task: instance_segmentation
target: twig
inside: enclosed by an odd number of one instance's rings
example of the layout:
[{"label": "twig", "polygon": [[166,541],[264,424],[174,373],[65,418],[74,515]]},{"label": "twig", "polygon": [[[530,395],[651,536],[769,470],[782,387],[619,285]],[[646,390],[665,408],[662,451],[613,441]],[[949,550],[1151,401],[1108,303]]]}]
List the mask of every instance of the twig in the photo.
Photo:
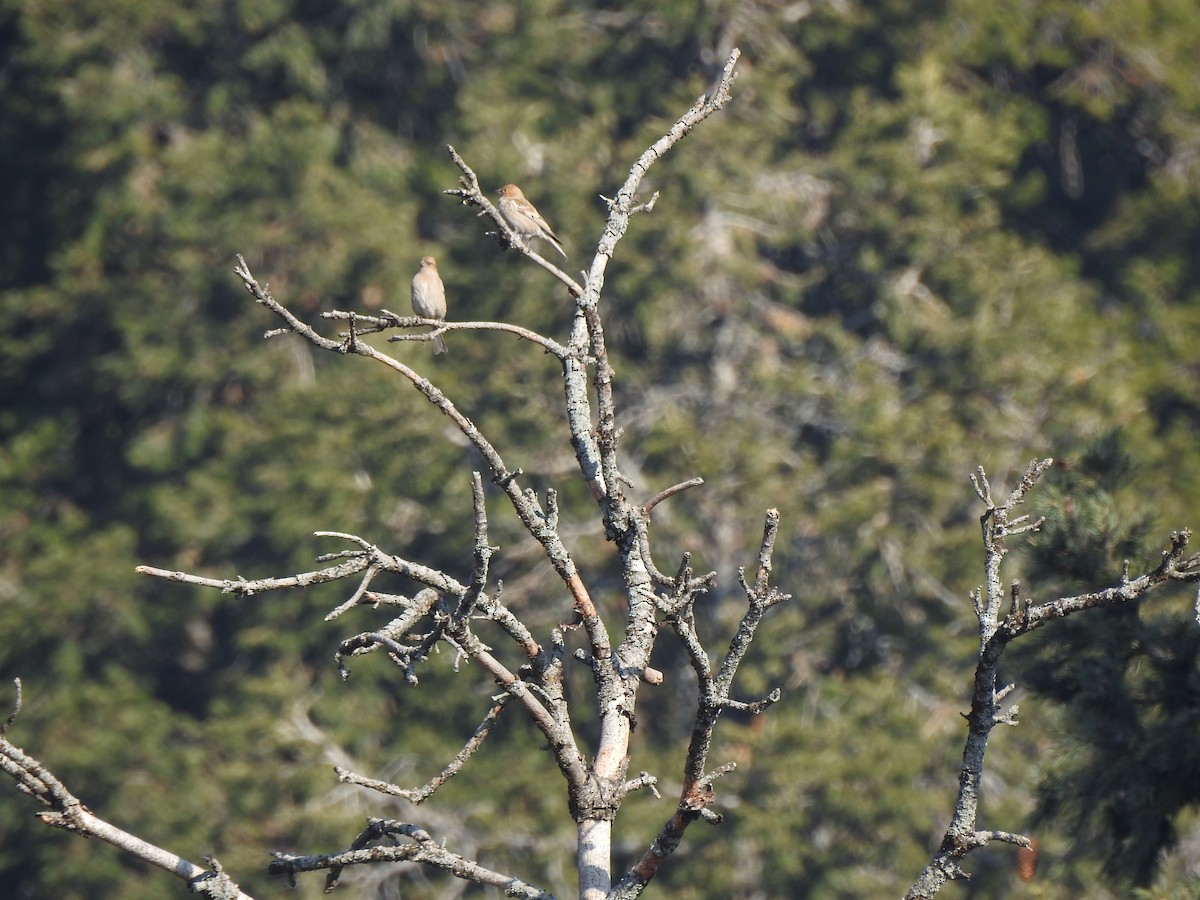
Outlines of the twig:
[{"label": "twig", "polygon": [[18,677],[14,679],[14,690],[15,694],[13,708],[11,712],[0,729],[0,737],[3,737],[19,715],[21,711],[23,700],[23,691],[21,679]]},{"label": "twig", "polygon": [[404,789],[390,783],[364,777],[341,767],[334,767],[340,781],[367,787],[385,794],[397,796],[419,805],[452,777],[458,773],[469,758],[480,748],[512,696],[509,692],[500,696],[465,745],[438,775],[421,787],[413,789]]},{"label": "twig", "polygon": [[641,508],[644,515],[649,516],[650,512],[660,503],[686,490],[703,484],[704,480],[700,477],[695,477],[667,488],[661,491],[645,503]]},{"label": "twig", "polygon": [[231,593],[247,597],[274,590],[303,587],[336,580],[358,573],[370,565],[367,557],[357,557],[339,566],[290,576],[249,580],[241,578],[233,579],[215,579],[147,566],[136,566],[135,572],[169,581],[219,589],[223,593]]}]

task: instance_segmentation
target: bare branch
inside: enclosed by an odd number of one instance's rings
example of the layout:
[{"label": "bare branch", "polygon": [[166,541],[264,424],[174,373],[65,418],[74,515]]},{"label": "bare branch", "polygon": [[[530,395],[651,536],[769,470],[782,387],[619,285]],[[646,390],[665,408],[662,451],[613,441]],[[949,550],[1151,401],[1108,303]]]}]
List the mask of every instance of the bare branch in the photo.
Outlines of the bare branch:
[{"label": "bare branch", "polygon": [[1097,591],[1059,599],[1042,604],[1029,603],[1019,615],[1010,614],[997,632],[997,638],[1004,643],[1021,634],[1041,627],[1049,622],[1089,608],[1120,605],[1137,600],[1159,585],[1168,582],[1200,582],[1200,555],[1184,557],[1191,535],[1190,530],[1184,529],[1171,535],[1171,547],[1163,552],[1161,562],[1153,571],[1133,579],[1123,576],[1122,582],[1116,586]]},{"label": "bare branch", "polygon": [[1173,581],[1188,582],[1200,581],[1200,555],[1185,556],[1191,533],[1186,529],[1172,534],[1169,546],[1155,570],[1131,580],[1125,566],[1118,586],[1039,604],[1022,597],[1019,581],[1012,582],[1008,616],[1001,622],[997,619],[1003,593],[999,567],[1007,551],[1005,537],[1035,529],[1042,521],[1028,522],[1026,517],[1009,520],[1010,511],[1025,498],[1051,464],[1051,459],[1033,461],[1001,506],[994,506],[990,486],[982,467],[971,477],[977,493],[988,508],[981,518],[986,582],[985,592],[973,591],[971,597],[980,626],[980,646],[959,782],[959,790],[951,820],[938,849],[906,895],[906,900],[925,900],[934,896],[948,881],[966,877],[960,863],[968,853],[996,839],[1029,848],[1029,838],[1008,832],[977,830],[979,791],[989,734],[996,725],[1017,726],[1018,706],[1002,711],[1001,702],[1013,691],[1015,685],[998,686],[997,667],[1008,642],[1049,622],[1089,608],[1117,605],[1138,599],[1159,585]]},{"label": "bare branch", "polygon": [[[216,900],[252,900],[224,873],[216,860],[207,858],[211,868],[207,869],[125,831],[96,816],[58,780],[51,771],[5,738],[0,736],[0,768],[14,778],[20,791],[32,796],[50,809],[38,814],[38,818],[47,825],[104,841],[133,856],[172,874],[189,884],[192,892],[204,894]],[[16,712],[9,717],[8,725],[15,719]]]},{"label": "bare branch", "polygon": [[[677,580],[663,573],[654,563],[650,546],[648,524],[645,511],[641,511],[639,515],[634,516],[633,526],[639,554],[642,561],[654,582],[660,587],[668,587],[673,589],[673,595],[677,586]],[[661,597],[658,605],[662,607]]]},{"label": "bare branch", "polygon": [[362,655],[378,649],[386,650],[389,659],[404,671],[405,681],[414,686],[419,681],[415,672],[415,665],[427,657],[422,648],[400,644],[388,634],[377,632],[365,632],[345,640],[341,644],[335,658],[339,673],[344,681],[349,678],[350,673],[344,662],[344,657]]},{"label": "bare branch", "polygon": [[375,576],[379,573],[380,567],[376,565],[369,565],[366,570],[360,582],[358,587],[348,600],[326,615],[325,621],[331,621],[350,609],[358,605],[359,601],[368,594],[368,589]]},{"label": "bare branch", "polygon": [[370,564],[366,557],[357,557],[344,564],[321,570],[283,577],[249,580],[239,577],[235,579],[215,579],[147,566],[136,566],[135,572],[160,578],[164,580],[218,589],[223,593],[231,593],[247,597],[274,590],[303,587],[336,580],[358,573]]},{"label": "bare branch", "polygon": [[704,484],[703,478],[695,477],[667,488],[661,491],[645,503],[641,508],[644,515],[649,516],[650,512],[661,502],[682,492],[689,489]]},{"label": "bare branch", "polygon": [[[564,359],[572,352],[561,344],[530,329],[506,323],[482,321],[456,322],[447,322],[431,320],[419,320],[416,324],[428,325],[436,324],[435,331],[416,335],[390,336],[388,342],[398,342],[418,340],[431,340],[434,335],[454,331],[501,331],[511,333],[524,340],[542,347],[545,351],[560,359]],[[407,320],[403,320],[401,324],[407,324]]]},{"label": "bare branch", "polygon": [[344,352],[344,344],[322,337],[309,326],[301,321],[274,299],[265,285],[260,285],[250,272],[244,259],[239,253],[236,257],[238,264],[233,270],[242,280],[245,287],[255,298],[257,302],[265,306],[286,322],[287,330],[301,335],[315,345],[325,350]]},{"label": "bare branch", "polygon": [[14,678],[14,683],[15,697],[12,711],[6,719],[2,727],[0,725],[0,737],[3,737],[19,715],[21,711],[23,699],[23,691],[21,678]]},{"label": "bare branch", "polygon": [[[609,202],[609,215],[595,255],[585,279],[585,290],[581,293],[573,281],[569,284],[580,310],[569,346],[580,353],[586,345],[595,361],[594,385],[597,399],[596,439],[592,441],[590,415],[584,416],[588,403],[582,368],[568,364],[566,388],[573,443],[584,475],[598,501],[619,496],[621,480],[616,462],[618,439],[612,393],[613,370],[608,360],[602,325],[597,309],[604,285],[605,270],[634,213],[650,209],[654,204],[640,204],[637,195],[639,185],[650,167],[696,126],[731,101],[730,88],[735,77],[733,70],[741,52],[735,48],[731,53],[716,84],[673,124],[670,129],[639,157],[615,198]],[[462,188],[470,195],[486,201],[479,193],[477,178],[452,150],[452,155],[466,177]],[[606,509],[606,517],[614,521],[618,529],[624,527],[628,511],[622,503],[617,509]],[[489,205],[480,207],[502,224],[499,214]]]},{"label": "bare branch", "polygon": [[[294,333],[326,351],[366,356],[405,378],[460,430],[484,460],[488,479],[505,493],[518,519],[538,543],[570,594],[572,609],[588,640],[587,659],[594,675],[600,734],[590,767],[575,742],[563,682],[564,626],[553,631],[549,650],[544,649],[496,593],[486,593],[491,554],[482,473],[474,473],[472,483],[475,536],[471,579],[464,585],[443,572],[387,554],[360,536],[328,533],[354,546],[321,558],[330,567],[286,578],[218,580],[142,567],[146,574],[245,595],[357,575],[355,590],[327,616],[332,619],[366,603],[398,607],[399,615],[390,622],[342,641],[336,658],[343,674],[348,657],[381,650],[415,683],[417,666],[442,642],[486,672],[505,692],[469,742],[431,783],[411,792],[338,769],[339,778],[421,802],[475,754],[509,697],[517,699],[544,736],[568,785],[569,807],[578,824],[581,896],[590,899],[608,894],[612,821],[625,792],[654,785],[653,777],[626,778],[638,687],[663,680],[648,664],[663,610],[680,635],[698,673],[700,698],[679,812],[678,836],[694,819],[719,820],[707,807],[713,795],[711,782],[733,765],[704,772],[713,727],[724,708],[759,713],[778,698],[778,691],[752,703],[732,699],[729,687],[765,610],[788,597],[768,585],[778,512],[770,512],[753,587],[742,580],[750,605],[715,676],[693,624],[693,605],[712,583],[714,575],[695,577],[688,566],[672,579],[653,563],[648,532],[649,514],[660,502],[702,482],[695,478],[668,488],[638,507],[624,496],[629,480],[620,472],[612,369],[598,310],[606,266],[634,214],[653,210],[659,194],[643,203],[636,192],[648,169],[695,126],[728,103],[738,51],[733,50],[716,84],[639,158],[610,205],[605,230],[583,286],[537,254],[513,233],[480,188],[478,178],[452,146],[447,149],[462,174],[459,188],[448,192],[495,221],[498,236],[557,277],[577,300],[577,312],[566,347],[526,329],[492,322],[447,323],[385,312],[376,316],[337,311],[323,316],[349,325],[337,340],[320,335],[276,301],[239,256],[236,272],[249,292],[284,322],[274,333]],[[435,328],[432,334],[390,336],[389,341],[424,340],[450,330],[505,330],[540,346],[562,363],[568,425],[580,470],[600,509],[606,534],[617,548],[628,607],[623,637],[617,648],[559,533],[556,494],[547,491],[545,509],[468,417],[426,377],[362,340],[365,335],[417,326]],[[320,857],[277,855],[271,870],[289,874],[316,868],[330,869],[329,888],[335,885],[343,865],[385,859],[405,859],[432,865],[517,896],[543,896],[540,891],[443,850],[415,825],[374,819],[348,852]],[[481,621],[495,623],[521,650],[525,661],[513,672],[473,630]],[[372,589],[380,573],[399,574],[427,587],[411,598]],[[377,840],[408,837],[403,847],[368,846]]]},{"label": "bare branch", "polygon": [[985,548],[985,579],[978,617],[981,649],[991,637],[997,626],[1004,592],[999,569],[1007,552],[1006,538],[1010,535],[1035,530],[1040,526],[1041,520],[1028,525],[1024,516],[1010,522],[1010,513],[1018,505],[1024,502],[1024,498],[1054,461],[1049,458],[1031,461],[1022,477],[1002,505],[996,506],[992,501],[991,487],[981,466],[972,477],[976,490],[987,507],[980,520]]},{"label": "bare branch", "polygon": [[[428,380],[418,375],[412,368],[358,340],[353,329],[347,340],[336,342],[321,337],[274,300],[251,275],[243,258],[239,256],[238,274],[255,297],[287,322],[289,328],[323,349],[339,352],[353,352],[385,365],[409,380],[421,393],[455,424],[483,456],[491,471],[491,480],[504,490],[524,526],[542,545],[548,558],[565,583],[593,638],[601,648],[608,646],[608,637],[600,622],[589,594],[556,530],[550,527],[535,504],[530,502],[517,482],[518,471],[509,470],[496,450],[469,418],[462,414],[450,400]],[[176,580],[233,590],[242,593],[237,584],[200,579],[180,573],[166,573],[145,568],[138,570]]]},{"label": "bare branch", "polygon": [[642,770],[638,777],[625,782],[621,787],[620,793],[623,796],[634,791],[642,789],[649,789],[653,796],[657,799],[661,799],[661,795],[657,789],[658,778]]},{"label": "bare branch", "polygon": [[[707,655],[695,629],[693,594],[684,602],[667,604],[676,611],[668,616],[667,624],[675,630],[697,675],[700,696],[684,768],[684,783],[676,811],[641,858],[622,879],[610,897],[629,898],[637,897],[654,876],[661,864],[676,848],[689,824],[699,818],[714,823],[721,818],[706,807],[716,797],[711,786],[715,779],[733,770],[736,764],[728,763],[706,774],[705,769],[716,723],[724,709],[735,709],[759,714],[781,697],[777,688],[765,698],[752,703],[734,701],[730,695],[733,681],[740,663],[754,638],[758,625],[769,608],[790,598],[768,584],[780,518],[778,510],[772,509],[767,512],[759,555],[759,570],[753,587],[746,583],[743,570],[741,579],[749,604],[715,678]],[[676,580],[677,585],[691,580],[686,556]]]},{"label": "bare branch", "polygon": [[[354,322],[356,336],[378,333],[394,328],[431,327],[433,331],[410,335],[393,335],[388,338],[389,342],[431,341],[434,336],[453,331],[477,330],[482,331],[506,331],[537,345],[560,359],[564,359],[570,351],[557,341],[524,327],[504,322],[484,321],[450,322],[413,316],[402,316],[384,309],[379,316],[365,315],[351,311],[333,310],[320,313],[322,319]],[[278,333],[291,333],[291,328],[280,329]],[[341,334],[344,341],[350,337],[349,333]]]},{"label": "bare branch", "polygon": [[627,229],[630,215],[650,208],[641,204],[637,196],[641,182],[652,165],[701,122],[727,105],[731,99],[730,89],[736,76],[733,71],[741,52],[735,48],[731,53],[714,87],[696,101],[690,109],[674,123],[670,129],[638,158],[621,188],[609,205],[609,216],[594,259],[585,281],[587,290],[580,300],[581,308],[595,307],[598,303],[603,289],[605,268],[616,247]]},{"label": "bare branch", "polygon": [[[754,593],[765,599],[771,599],[768,582],[772,567],[772,559],[775,541],[777,537],[780,520],[780,515],[778,509],[772,508],[767,511],[763,537],[760,545],[759,558],[759,568],[755,578]],[[782,597],[772,602],[779,602]]]},{"label": "bare branch", "polygon": [[[533,900],[555,900],[554,896],[516,878],[486,868],[471,860],[447,850],[419,826],[395,821],[373,818],[347,851],[330,854],[303,856],[278,852],[272,854],[273,860],[269,868],[270,873],[286,875],[293,886],[296,873],[329,869],[324,891],[330,892],[337,886],[344,866],[380,862],[413,862],[437,868],[469,881],[501,889],[505,895]],[[406,838],[411,842],[398,846],[367,846],[377,841],[394,838]]]},{"label": "bare branch", "polygon": [[456,165],[464,175],[459,179],[460,187],[443,191],[447,195],[459,197],[465,205],[477,206],[481,211],[480,215],[488,215],[498,227],[498,236],[503,236],[503,242],[507,247],[518,250],[557,278],[566,286],[573,297],[579,297],[583,289],[568,275],[546,259],[531,249],[530,242],[525,241],[513,231],[481,189],[476,175],[451,144],[446,146],[447,151]]},{"label": "bare branch", "polygon": [[763,538],[760,546],[759,559],[759,569],[754,586],[747,585],[743,571],[739,570],[739,578],[748,598],[748,609],[741,621],[717,676],[717,684],[720,691],[727,697],[739,665],[751,643],[757,628],[768,609],[791,598],[790,594],[781,593],[769,584],[772,556],[780,519],[779,510],[769,509],[766,515]]},{"label": "bare branch", "polygon": [[991,497],[990,485],[987,479],[986,474],[982,466],[979,466],[975,473],[971,473],[970,477],[976,493],[989,509],[995,506]]},{"label": "bare branch", "polygon": [[512,697],[512,693],[504,693],[498,698],[472,736],[446,767],[436,776],[423,786],[415,789],[403,789],[387,782],[367,778],[340,767],[334,767],[340,781],[367,787],[382,793],[400,797],[418,805],[425,801],[443,784],[459,772],[468,759],[480,748],[509,701]]},{"label": "bare branch", "polygon": [[472,472],[472,492],[475,536],[474,549],[474,564],[472,578],[467,590],[462,596],[455,617],[457,621],[465,623],[466,619],[473,613],[484,594],[487,582],[491,557],[497,548],[489,547],[485,498],[481,475],[477,472]]}]

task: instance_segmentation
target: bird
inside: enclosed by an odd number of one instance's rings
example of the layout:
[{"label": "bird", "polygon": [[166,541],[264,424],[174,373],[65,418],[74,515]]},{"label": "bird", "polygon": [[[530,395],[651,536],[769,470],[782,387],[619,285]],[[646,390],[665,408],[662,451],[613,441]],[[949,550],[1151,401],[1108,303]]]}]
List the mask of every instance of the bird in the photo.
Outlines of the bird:
[{"label": "bird", "polygon": [[519,187],[510,183],[499,189],[498,194],[500,198],[497,205],[498,211],[503,219],[516,234],[525,239],[541,238],[549,243],[567,260],[567,256],[560,241],[532,203],[528,201]]},{"label": "bird", "polygon": [[[423,318],[444,320],[447,310],[444,285],[439,275],[436,260],[433,256],[424,256],[420,262],[420,268],[412,280],[412,306],[415,314]],[[446,345],[441,335],[436,335],[434,339],[435,355],[446,352]]]}]

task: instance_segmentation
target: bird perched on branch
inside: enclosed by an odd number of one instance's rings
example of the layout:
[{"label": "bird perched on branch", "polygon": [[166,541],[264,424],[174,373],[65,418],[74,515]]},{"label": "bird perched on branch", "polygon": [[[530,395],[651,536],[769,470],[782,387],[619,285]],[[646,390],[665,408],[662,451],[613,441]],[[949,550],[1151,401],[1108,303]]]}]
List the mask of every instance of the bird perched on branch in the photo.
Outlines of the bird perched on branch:
[{"label": "bird perched on branch", "polygon": [[[419,270],[412,280],[412,306],[415,314],[423,318],[444,320],[447,310],[444,285],[439,275],[435,258],[431,256],[426,256],[421,259]],[[435,355],[446,352],[446,346],[441,335],[436,335],[434,339]]]},{"label": "bird perched on branch", "polygon": [[550,243],[566,260],[567,256],[560,241],[532,203],[526,199],[519,187],[513,184],[508,184],[498,190],[499,198],[497,208],[502,218],[516,234],[528,241],[534,238],[540,238]]}]

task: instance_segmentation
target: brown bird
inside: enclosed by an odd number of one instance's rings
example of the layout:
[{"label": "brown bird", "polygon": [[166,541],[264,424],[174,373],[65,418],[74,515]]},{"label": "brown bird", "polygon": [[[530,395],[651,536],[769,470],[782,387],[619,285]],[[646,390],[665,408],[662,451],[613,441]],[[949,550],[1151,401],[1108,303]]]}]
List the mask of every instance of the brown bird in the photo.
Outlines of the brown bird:
[{"label": "brown bird", "polygon": [[[426,256],[421,259],[419,271],[412,280],[412,306],[415,314],[420,317],[429,319],[444,320],[447,310],[444,285],[439,275],[435,258],[431,256]],[[446,346],[441,335],[436,335],[434,339],[435,355],[446,352]]]},{"label": "brown bird", "polygon": [[507,184],[498,191],[500,199],[497,205],[498,211],[503,219],[516,234],[525,239],[540,238],[550,243],[566,260],[567,256],[560,241],[532,203],[526,199],[519,187],[513,184]]}]

